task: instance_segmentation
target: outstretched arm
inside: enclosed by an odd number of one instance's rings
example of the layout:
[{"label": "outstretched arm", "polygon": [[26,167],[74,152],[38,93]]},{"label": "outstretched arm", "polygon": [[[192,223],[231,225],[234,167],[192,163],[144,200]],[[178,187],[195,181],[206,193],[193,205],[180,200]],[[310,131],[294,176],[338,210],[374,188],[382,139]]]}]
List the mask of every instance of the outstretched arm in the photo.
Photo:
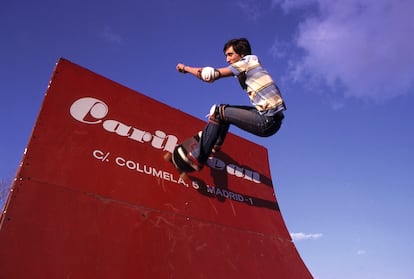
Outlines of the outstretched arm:
[{"label": "outstretched arm", "polygon": [[196,77],[206,82],[213,82],[218,79],[224,77],[233,76],[233,74],[229,68],[223,68],[215,69],[211,67],[193,67],[189,66],[179,63],[176,67],[177,71],[183,73],[190,73]]}]

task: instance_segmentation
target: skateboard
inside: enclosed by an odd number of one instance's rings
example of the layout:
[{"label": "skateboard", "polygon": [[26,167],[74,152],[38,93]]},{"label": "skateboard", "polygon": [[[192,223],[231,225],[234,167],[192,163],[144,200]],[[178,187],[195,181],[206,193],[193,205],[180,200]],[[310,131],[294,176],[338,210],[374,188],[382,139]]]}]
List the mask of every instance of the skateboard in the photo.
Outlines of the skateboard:
[{"label": "skateboard", "polygon": [[199,142],[200,138],[200,133],[196,134],[196,135],[189,138],[185,140],[180,144],[175,147],[172,153],[168,151],[164,156],[164,160],[171,162],[180,174],[180,178],[188,178],[187,174],[192,172],[201,170],[202,166],[197,165],[190,160],[187,155],[194,150]]}]

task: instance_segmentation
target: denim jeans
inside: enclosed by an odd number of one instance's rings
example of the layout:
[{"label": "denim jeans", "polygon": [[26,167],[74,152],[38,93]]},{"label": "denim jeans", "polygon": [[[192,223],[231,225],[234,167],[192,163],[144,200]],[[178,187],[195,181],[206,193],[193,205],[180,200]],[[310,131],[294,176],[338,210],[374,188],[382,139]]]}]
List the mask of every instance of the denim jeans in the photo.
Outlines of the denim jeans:
[{"label": "denim jeans", "polygon": [[284,117],[282,111],[272,115],[261,114],[256,108],[249,106],[242,106],[220,105],[224,106],[223,113],[216,121],[209,121],[202,133],[198,146],[191,153],[193,157],[199,161],[199,163],[204,164],[210,155],[214,146],[221,146],[225,139],[230,125],[234,125],[243,130],[261,137],[268,137],[276,133],[281,126]]}]

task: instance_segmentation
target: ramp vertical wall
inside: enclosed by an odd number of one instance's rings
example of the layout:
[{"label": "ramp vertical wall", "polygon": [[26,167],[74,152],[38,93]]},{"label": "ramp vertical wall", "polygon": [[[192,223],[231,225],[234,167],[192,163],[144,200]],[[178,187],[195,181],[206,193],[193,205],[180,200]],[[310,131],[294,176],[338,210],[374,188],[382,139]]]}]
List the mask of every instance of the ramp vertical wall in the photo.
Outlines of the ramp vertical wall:
[{"label": "ramp vertical wall", "polygon": [[185,180],[179,178],[174,168],[163,160],[163,154],[204,126],[202,121],[98,75],[61,58],[57,64],[15,181],[0,222],[0,278],[63,278],[312,278],[297,252],[284,223],[274,192],[265,148],[229,133],[222,153],[209,161],[209,166]]}]

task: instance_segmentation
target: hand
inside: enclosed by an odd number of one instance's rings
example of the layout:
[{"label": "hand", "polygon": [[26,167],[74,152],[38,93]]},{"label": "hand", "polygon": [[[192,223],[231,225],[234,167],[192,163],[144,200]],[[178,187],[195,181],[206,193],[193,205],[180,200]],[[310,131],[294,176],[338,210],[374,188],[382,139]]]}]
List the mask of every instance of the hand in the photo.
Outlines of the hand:
[{"label": "hand", "polygon": [[178,72],[183,73],[188,73],[184,70],[185,66],[185,65],[180,63],[178,64],[177,64],[176,68]]}]

